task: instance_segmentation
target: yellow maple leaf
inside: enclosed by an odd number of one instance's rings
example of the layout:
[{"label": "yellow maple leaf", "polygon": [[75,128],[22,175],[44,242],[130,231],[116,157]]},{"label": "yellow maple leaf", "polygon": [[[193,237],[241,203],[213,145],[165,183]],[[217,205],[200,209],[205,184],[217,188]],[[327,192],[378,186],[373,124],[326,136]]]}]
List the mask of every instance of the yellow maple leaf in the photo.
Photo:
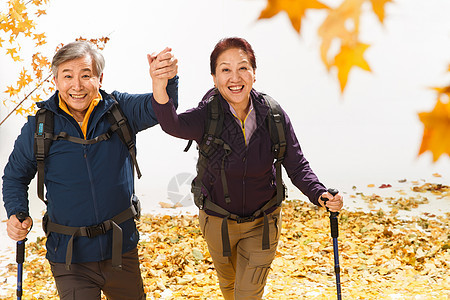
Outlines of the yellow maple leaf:
[{"label": "yellow maple leaf", "polygon": [[6,89],[5,93],[9,93],[9,95],[10,97],[18,94],[19,90],[14,88],[15,87],[10,86],[7,86],[7,91]]},{"label": "yellow maple leaf", "polygon": [[385,4],[388,2],[392,2],[392,0],[369,0],[371,1],[374,13],[376,14],[381,23],[385,22],[384,21],[385,13]]},{"label": "yellow maple leaf", "polygon": [[338,79],[340,83],[341,92],[343,92],[347,83],[350,70],[354,67],[359,67],[362,69],[370,72],[371,71],[370,67],[366,61],[363,56],[365,52],[370,45],[358,42],[354,45],[345,45],[341,46],[340,53],[336,55],[333,65],[338,69]]},{"label": "yellow maple leaf", "polygon": [[49,67],[51,64],[48,59],[39,52],[36,53],[32,55],[32,66],[35,71],[36,71],[41,68]]},{"label": "yellow maple leaf", "polygon": [[21,88],[22,88],[29,84],[30,80],[32,81],[30,76],[28,75],[26,69],[25,71],[24,67],[20,74],[19,79],[17,82],[17,85]]},{"label": "yellow maple leaf", "polygon": [[22,107],[18,107],[15,111],[16,115],[25,115],[25,109]]},{"label": "yellow maple leaf", "polygon": [[447,87],[435,87],[431,88],[436,91],[437,91],[438,95],[438,100],[442,100],[442,96],[445,95],[446,95],[447,98],[450,99],[450,86],[445,86]]},{"label": "yellow maple leaf", "polygon": [[328,53],[333,40],[338,39],[341,41],[341,45],[353,43],[357,40],[359,29],[359,21],[361,13],[361,7],[365,0],[344,0],[340,6],[334,9],[332,9],[318,30],[318,35],[323,40],[320,48],[321,58],[328,70],[331,66],[332,59],[329,57]]},{"label": "yellow maple leaf", "polygon": [[3,40],[0,36],[0,47],[1,49],[3,47],[2,43],[6,40]]},{"label": "yellow maple leaf", "polygon": [[7,48],[9,49],[5,49],[7,50],[7,54],[11,55],[11,57],[14,57],[14,54],[17,54],[17,49],[15,48]]},{"label": "yellow maple leaf", "polygon": [[10,7],[8,16],[11,21],[12,22],[21,21],[23,19],[21,14],[13,8],[11,8]]},{"label": "yellow maple leaf", "polygon": [[25,80],[27,83],[28,84],[30,84],[33,80],[31,76],[32,75],[27,74]]},{"label": "yellow maple leaf", "polygon": [[7,21],[7,15],[3,13],[0,13],[0,23],[4,23],[2,22],[6,23]]},{"label": "yellow maple leaf", "polygon": [[32,94],[31,99],[32,100],[35,102],[43,101],[42,100],[42,99],[40,95],[41,94],[36,94],[34,97]]},{"label": "yellow maple leaf", "polygon": [[438,100],[435,106],[431,112],[422,112],[418,114],[420,120],[424,125],[424,131],[421,145],[419,151],[419,155],[420,155],[429,150],[433,155],[433,161],[437,161],[442,154],[450,155],[450,102],[444,104],[442,101]]},{"label": "yellow maple leaf", "polygon": [[36,47],[41,46],[47,43],[46,42],[45,40],[41,40],[37,42],[36,41],[36,45],[35,43]]},{"label": "yellow maple leaf", "polygon": [[30,30],[35,28],[35,25],[33,21],[27,18],[24,18],[24,20],[18,23],[16,27],[18,27],[16,28],[22,32],[25,32],[30,31]]},{"label": "yellow maple leaf", "polygon": [[297,32],[300,32],[302,19],[307,9],[322,9],[329,8],[328,6],[322,3],[317,0],[268,0],[267,6],[260,14],[259,19],[270,18],[276,15],[282,11],[285,11],[288,15],[290,19],[292,25]]},{"label": "yellow maple leaf", "polygon": [[24,3],[20,0],[13,0],[13,1],[9,3],[13,5],[12,6],[13,10],[20,14],[27,9]]},{"label": "yellow maple leaf", "polygon": [[14,61],[24,61],[19,57],[21,56],[14,56],[12,57]]},{"label": "yellow maple leaf", "polygon": [[45,33],[40,33],[42,34],[34,34],[34,38],[32,39],[40,41],[45,39],[46,38]]},{"label": "yellow maple leaf", "polygon": [[44,10],[37,10],[36,15],[38,17],[40,17],[42,15],[46,15],[46,11]]},{"label": "yellow maple leaf", "polygon": [[42,70],[40,69],[34,69],[36,78],[39,80],[42,79],[43,75]]}]

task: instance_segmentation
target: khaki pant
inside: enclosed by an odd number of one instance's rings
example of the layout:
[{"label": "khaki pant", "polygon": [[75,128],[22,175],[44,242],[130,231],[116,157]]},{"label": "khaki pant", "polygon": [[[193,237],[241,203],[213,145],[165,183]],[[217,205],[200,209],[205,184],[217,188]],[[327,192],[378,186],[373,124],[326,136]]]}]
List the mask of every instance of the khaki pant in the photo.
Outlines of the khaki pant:
[{"label": "khaki pant", "polygon": [[281,231],[281,208],[277,208],[274,212],[268,215],[269,225],[270,249],[262,250],[262,246],[263,226],[264,218],[258,218],[252,222],[242,223],[238,224],[236,221],[228,220],[228,226],[231,250],[231,257],[223,257],[221,229],[223,219],[218,217],[207,215],[202,209],[199,213],[199,222],[203,235],[205,239],[217,273],[221,290],[223,295],[226,300],[241,299],[249,300],[254,299],[261,299],[264,292],[264,288],[271,264],[275,256],[279,238]]},{"label": "khaki pant", "polygon": [[71,264],[71,270],[66,270],[66,263],[56,263],[50,262],[51,268],[56,284],[60,299],[65,300],[101,300],[101,290],[106,295],[109,300],[145,300],[145,295],[139,265],[139,261],[137,248],[136,248],[122,255],[122,271],[113,270],[111,259],[98,262],[79,263]]}]

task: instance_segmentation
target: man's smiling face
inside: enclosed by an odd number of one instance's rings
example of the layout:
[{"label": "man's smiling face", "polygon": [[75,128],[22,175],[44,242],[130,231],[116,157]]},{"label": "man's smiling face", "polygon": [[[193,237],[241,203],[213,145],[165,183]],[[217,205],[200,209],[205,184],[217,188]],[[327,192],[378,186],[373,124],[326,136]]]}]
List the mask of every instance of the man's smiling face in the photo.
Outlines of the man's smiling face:
[{"label": "man's smiling face", "polygon": [[57,75],[55,78],[56,87],[59,92],[61,97],[66,103],[70,111],[75,117],[77,120],[77,116],[84,116],[90,104],[98,95],[102,77],[99,77],[94,68],[92,59],[90,55],[87,55],[83,57],[67,61],[59,65]]}]

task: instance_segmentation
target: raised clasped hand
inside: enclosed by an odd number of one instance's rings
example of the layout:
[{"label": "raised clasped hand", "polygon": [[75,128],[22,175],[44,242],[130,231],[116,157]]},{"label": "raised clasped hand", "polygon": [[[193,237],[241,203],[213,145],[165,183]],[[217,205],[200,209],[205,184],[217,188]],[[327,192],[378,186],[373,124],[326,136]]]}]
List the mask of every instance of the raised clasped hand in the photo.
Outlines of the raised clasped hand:
[{"label": "raised clasped hand", "polygon": [[161,81],[167,84],[167,80],[174,77],[177,73],[178,69],[178,60],[174,56],[171,48],[167,47],[159,53],[148,54],[147,57],[150,68],[150,75],[153,81]]}]

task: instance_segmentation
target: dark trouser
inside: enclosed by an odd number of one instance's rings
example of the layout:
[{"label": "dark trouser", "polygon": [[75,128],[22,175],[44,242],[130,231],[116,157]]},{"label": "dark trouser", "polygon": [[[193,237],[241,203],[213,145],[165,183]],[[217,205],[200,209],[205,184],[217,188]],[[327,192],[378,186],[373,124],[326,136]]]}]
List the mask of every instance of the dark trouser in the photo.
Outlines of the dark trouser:
[{"label": "dark trouser", "polygon": [[263,228],[264,218],[259,218],[251,222],[243,223],[238,224],[236,221],[228,220],[228,225],[231,250],[231,257],[223,257],[221,229],[223,219],[214,216],[210,216],[201,210],[199,214],[199,223],[204,236],[217,273],[221,290],[223,295],[226,300],[241,299],[246,300],[261,299],[264,292],[267,276],[269,272],[271,264],[275,256],[279,238],[281,231],[281,208],[277,208],[274,212],[268,215],[269,225],[270,249],[262,250],[262,244]]},{"label": "dark trouser", "polygon": [[134,249],[122,255],[122,271],[113,270],[111,259],[98,262],[76,263],[71,265],[71,270],[66,270],[66,263],[56,263],[50,262],[51,268],[56,284],[60,299],[65,300],[101,300],[101,290],[109,300],[145,300],[145,295],[139,265],[139,261],[137,248]]}]

